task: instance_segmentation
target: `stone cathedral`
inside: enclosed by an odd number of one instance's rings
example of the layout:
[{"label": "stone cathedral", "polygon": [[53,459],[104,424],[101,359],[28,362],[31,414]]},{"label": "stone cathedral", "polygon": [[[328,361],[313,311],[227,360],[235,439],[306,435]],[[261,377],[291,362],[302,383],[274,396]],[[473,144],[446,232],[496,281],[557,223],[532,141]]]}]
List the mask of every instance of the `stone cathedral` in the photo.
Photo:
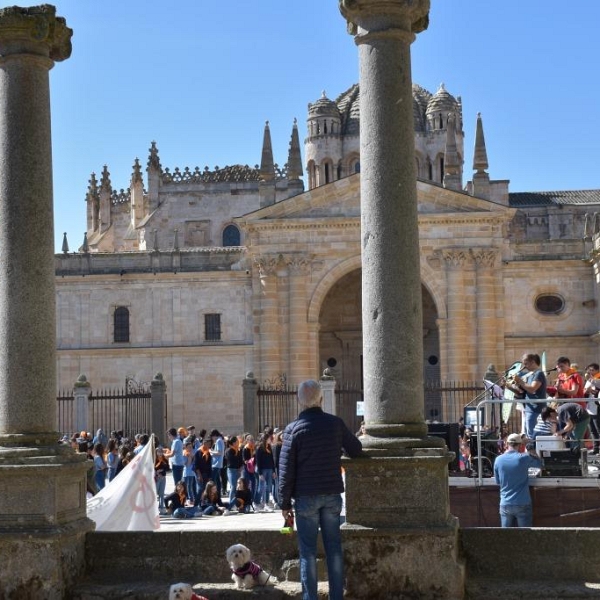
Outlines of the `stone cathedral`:
[{"label": "stone cathedral", "polygon": [[[328,366],[340,383],[362,385],[359,88],[357,84],[332,101],[325,95],[309,105],[303,162],[298,126],[294,122],[286,164],[280,168],[274,161],[269,124],[265,125],[260,166],[164,168],[157,143],[152,142],[145,170],[136,158],[128,189],[113,189],[108,168],[90,179],[87,194],[87,232],[80,250],[56,255],[58,372],[59,388],[69,388],[82,372],[95,388],[119,387],[127,376],[147,382],[159,371],[168,383],[168,425],[192,422],[234,433],[242,424],[242,380],[250,371],[258,381],[296,384],[307,378],[317,378]],[[501,371],[526,352],[546,352],[550,362],[565,354],[581,366],[600,358],[594,233],[600,204],[600,190],[510,192],[508,179],[490,179],[482,118],[478,114],[474,150],[466,156],[461,98],[452,96],[443,85],[434,93],[414,84],[413,97],[423,308],[424,380],[480,381],[491,362]]]}]

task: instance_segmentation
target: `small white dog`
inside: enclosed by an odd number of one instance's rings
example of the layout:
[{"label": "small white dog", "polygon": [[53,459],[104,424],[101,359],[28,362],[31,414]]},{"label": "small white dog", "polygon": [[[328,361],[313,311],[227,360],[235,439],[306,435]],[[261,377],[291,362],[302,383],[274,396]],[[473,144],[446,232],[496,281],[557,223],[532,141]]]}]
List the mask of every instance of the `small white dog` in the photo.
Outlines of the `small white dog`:
[{"label": "small white dog", "polygon": [[258,585],[276,585],[277,579],[265,571],[256,563],[251,560],[251,550],[242,544],[236,544],[226,549],[226,557],[232,571],[232,579],[236,584],[238,589],[250,589]]},{"label": "small white dog", "polygon": [[179,583],[170,585],[169,600],[207,600],[204,596],[199,596],[193,592],[192,585],[185,583]]}]

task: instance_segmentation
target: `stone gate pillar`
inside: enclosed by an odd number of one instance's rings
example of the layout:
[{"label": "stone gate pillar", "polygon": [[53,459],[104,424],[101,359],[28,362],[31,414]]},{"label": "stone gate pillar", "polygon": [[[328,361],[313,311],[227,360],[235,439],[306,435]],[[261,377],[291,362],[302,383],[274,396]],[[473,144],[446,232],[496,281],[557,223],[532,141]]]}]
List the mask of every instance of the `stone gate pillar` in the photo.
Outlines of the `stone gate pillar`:
[{"label": "stone gate pillar", "polygon": [[11,7],[0,10],[0,371],[2,375],[0,382],[0,597],[63,598],[70,584],[84,566],[84,537],[93,524],[86,517],[86,456],[77,454],[68,446],[58,445],[56,397],[56,354],[54,247],[49,82],[49,71],[55,62],[70,57],[72,32],[50,4],[29,8]]},{"label": "stone gate pillar", "polygon": [[[340,9],[359,48],[361,191],[362,298],[365,417],[366,436],[361,437],[367,458],[346,461],[346,510],[348,529],[357,528],[355,535],[347,536],[346,552],[348,596],[356,598],[402,596],[461,598],[463,591],[463,570],[457,559],[457,523],[449,513],[448,464],[453,455],[446,450],[443,440],[428,438],[424,419],[422,311],[410,48],[416,34],[427,28],[430,0],[339,0]],[[369,557],[362,551],[366,543],[370,547]]]}]

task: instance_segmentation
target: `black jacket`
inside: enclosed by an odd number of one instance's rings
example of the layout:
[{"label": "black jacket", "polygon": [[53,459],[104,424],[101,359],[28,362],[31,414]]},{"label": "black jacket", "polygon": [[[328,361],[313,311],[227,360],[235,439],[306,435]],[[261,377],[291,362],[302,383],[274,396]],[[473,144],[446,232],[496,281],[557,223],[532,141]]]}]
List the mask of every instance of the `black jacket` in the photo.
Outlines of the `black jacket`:
[{"label": "black jacket", "polygon": [[358,438],[350,431],[339,417],[326,413],[319,407],[311,407],[301,412],[297,420],[285,427],[279,463],[279,504],[283,510],[291,508],[291,497],[340,494],[344,491],[341,469],[341,457],[343,449],[350,457],[356,457],[361,454],[362,445]]}]

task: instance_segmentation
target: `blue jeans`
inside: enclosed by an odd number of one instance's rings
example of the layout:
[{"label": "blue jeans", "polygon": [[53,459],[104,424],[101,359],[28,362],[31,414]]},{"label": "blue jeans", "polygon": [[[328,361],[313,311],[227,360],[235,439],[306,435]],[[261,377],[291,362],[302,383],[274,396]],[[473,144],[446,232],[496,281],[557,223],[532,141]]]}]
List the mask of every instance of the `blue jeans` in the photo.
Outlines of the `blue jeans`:
[{"label": "blue jeans", "polygon": [[221,488],[222,490],[221,481],[221,467],[213,467],[212,470],[212,474],[211,476],[214,483],[216,484],[219,495],[220,498],[221,496]]},{"label": "blue jeans", "polygon": [[270,499],[273,482],[273,469],[264,469],[259,476],[259,503],[266,505]]},{"label": "blue jeans", "polygon": [[500,505],[500,515],[501,525],[503,528],[518,527],[532,527],[532,504],[526,505]]},{"label": "blue jeans", "polygon": [[238,478],[239,478],[241,473],[241,469],[236,469],[228,468],[227,470],[229,489],[229,508],[235,505],[235,496]]},{"label": "blue jeans", "polygon": [[300,565],[302,589],[302,600],[317,600],[317,564],[316,560],[318,531],[320,526],[326,556],[329,586],[329,600],[342,600],[343,596],[344,576],[344,567],[340,528],[340,517],[342,505],[341,495],[337,494],[330,495],[302,496],[295,499],[296,520],[300,557]]},{"label": "blue jeans", "polygon": [[197,494],[196,487],[196,475],[186,476],[185,481],[188,499],[192,502],[194,502]]},{"label": "blue jeans", "polygon": [[[532,411],[526,405],[523,414],[523,419],[525,434],[528,439],[534,439],[534,429],[537,422],[537,418],[540,413]],[[541,404],[538,406],[542,406]]]},{"label": "blue jeans", "polygon": [[165,509],[164,500],[164,496],[166,485],[166,476],[158,476],[156,482],[156,486],[158,501],[159,509]]},{"label": "blue jeans", "polygon": [[173,513],[173,517],[181,519],[188,518],[192,518],[196,516],[199,510],[195,507],[184,507],[182,508],[177,508]]},{"label": "blue jeans", "polygon": [[95,473],[95,481],[98,491],[102,490],[105,486],[106,479],[105,475],[106,475],[105,471],[101,470],[100,470]]},{"label": "blue jeans", "polygon": [[183,479],[184,466],[173,465],[171,466],[172,472],[172,474],[175,486],[177,485],[177,483]]}]

